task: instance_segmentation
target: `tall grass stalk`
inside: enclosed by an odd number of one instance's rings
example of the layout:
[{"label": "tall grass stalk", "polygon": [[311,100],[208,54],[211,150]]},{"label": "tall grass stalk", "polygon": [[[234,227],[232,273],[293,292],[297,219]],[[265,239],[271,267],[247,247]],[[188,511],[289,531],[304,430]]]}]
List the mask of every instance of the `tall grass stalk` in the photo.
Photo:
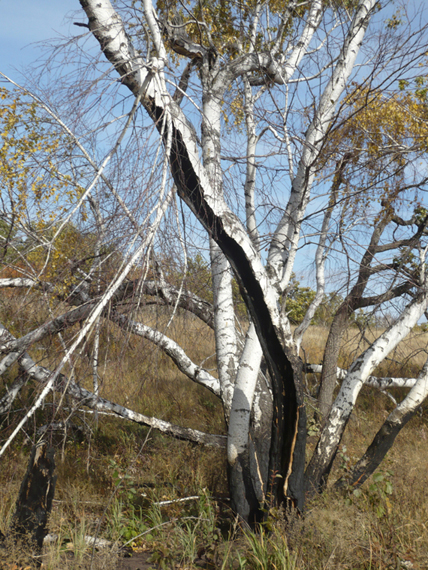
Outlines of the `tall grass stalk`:
[{"label": "tall grass stalk", "polygon": [[297,557],[294,553],[290,553],[286,537],[281,531],[275,528],[271,534],[267,535],[262,527],[258,533],[246,532],[245,535],[246,542],[249,548],[247,562],[247,568],[253,570],[297,570]]}]

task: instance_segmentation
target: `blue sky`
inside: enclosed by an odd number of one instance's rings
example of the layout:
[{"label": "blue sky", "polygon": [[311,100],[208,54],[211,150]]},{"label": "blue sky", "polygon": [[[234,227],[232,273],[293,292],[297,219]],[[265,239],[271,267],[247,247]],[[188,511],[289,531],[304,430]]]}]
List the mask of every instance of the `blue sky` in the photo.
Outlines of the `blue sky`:
[{"label": "blue sky", "polygon": [[[0,70],[17,82],[26,84],[22,79],[26,67],[31,69],[31,64],[43,55],[36,43],[62,36],[67,37],[83,34],[84,30],[73,25],[73,21],[85,22],[86,18],[80,7],[79,0],[16,0],[12,2],[8,0],[0,0]],[[418,0],[408,1],[408,9],[412,12],[415,6],[423,6],[425,10],[424,17],[426,22],[428,4],[419,4]],[[309,272],[306,266],[302,264],[302,270],[298,272],[299,276],[304,282]],[[397,6],[393,4],[387,8],[386,14],[391,16]]]},{"label": "blue sky", "polygon": [[[35,43],[61,35],[65,36],[71,33],[78,34],[82,30],[72,25],[73,15],[80,7],[78,0],[16,0],[12,2],[8,0],[0,0],[0,71],[10,76],[16,80],[20,80],[20,72],[40,57],[41,53]],[[77,18],[73,20],[84,21],[83,17]]]}]

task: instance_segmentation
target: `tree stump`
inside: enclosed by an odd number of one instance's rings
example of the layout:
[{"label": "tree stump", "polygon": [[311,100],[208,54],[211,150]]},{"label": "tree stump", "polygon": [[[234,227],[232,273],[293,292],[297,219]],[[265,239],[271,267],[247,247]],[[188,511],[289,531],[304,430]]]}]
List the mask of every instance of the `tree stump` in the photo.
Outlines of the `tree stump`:
[{"label": "tree stump", "polygon": [[41,552],[44,538],[47,533],[46,525],[52,506],[56,480],[54,473],[55,466],[54,459],[54,452],[52,448],[48,449],[46,442],[42,442],[32,447],[28,468],[21,485],[11,526],[6,537],[0,537],[7,560],[17,562],[16,555],[25,555],[29,560]]}]

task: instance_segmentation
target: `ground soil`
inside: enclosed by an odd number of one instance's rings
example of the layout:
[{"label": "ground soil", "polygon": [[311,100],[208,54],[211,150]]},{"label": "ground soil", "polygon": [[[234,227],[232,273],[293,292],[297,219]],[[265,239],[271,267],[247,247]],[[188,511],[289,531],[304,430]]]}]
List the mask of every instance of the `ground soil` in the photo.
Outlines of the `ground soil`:
[{"label": "ground soil", "polygon": [[147,570],[152,569],[156,566],[152,563],[149,563],[148,560],[150,557],[150,552],[136,552],[131,555],[127,553],[125,556],[120,556],[120,557],[117,563],[116,570]]}]

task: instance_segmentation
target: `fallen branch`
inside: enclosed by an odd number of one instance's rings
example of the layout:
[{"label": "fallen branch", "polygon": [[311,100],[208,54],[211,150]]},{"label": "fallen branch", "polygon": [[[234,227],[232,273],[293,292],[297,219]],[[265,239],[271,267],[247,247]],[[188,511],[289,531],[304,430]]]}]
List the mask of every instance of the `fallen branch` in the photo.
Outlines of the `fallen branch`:
[{"label": "fallen branch", "polygon": [[[53,385],[53,390],[62,393],[66,393],[76,400],[80,405],[84,405],[98,412],[113,412],[115,415],[142,425],[150,427],[179,439],[190,441],[200,444],[222,448],[226,446],[226,436],[209,434],[189,428],[182,427],[160,419],[146,416],[103,398],[100,397],[76,384],[62,374],[59,374]],[[46,368],[36,364],[28,353],[24,353],[19,359],[19,363],[28,375],[32,379],[40,383],[47,383],[52,376],[52,372]],[[1,404],[5,397],[0,402],[0,411],[1,409]],[[14,338],[9,332],[8,336]]]},{"label": "fallen branch", "polygon": [[[412,388],[415,384],[417,380],[416,378],[406,378],[384,377],[369,376],[365,383],[366,385],[378,388],[383,391],[389,388]],[[307,373],[322,374],[322,365],[310,364],[305,364],[305,372]],[[349,372],[345,369],[337,368],[337,380],[343,380]]]},{"label": "fallen branch", "polygon": [[167,355],[171,358],[179,370],[194,382],[198,383],[208,389],[217,396],[220,396],[220,384],[218,379],[214,377],[206,370],[198,366],[190,359],[182,348],[174,341],[162,333],[147,326],[141,323],[136,322],[123,315],[109,315],[110,319],[123,329],[148,340],[157,346]]},{"label": "fallen branch", "polygon": [[[102,538],[98,538],[88,535],[84,535],[83,540],[87,546],[95,546],[96,549],[101,549],[114,546],[113,542]],[[60,539],[59,535],[53,533],[49,533],[51,534],[46,535],[44,539],[44,545],[50,544],[56,542]]]}]

